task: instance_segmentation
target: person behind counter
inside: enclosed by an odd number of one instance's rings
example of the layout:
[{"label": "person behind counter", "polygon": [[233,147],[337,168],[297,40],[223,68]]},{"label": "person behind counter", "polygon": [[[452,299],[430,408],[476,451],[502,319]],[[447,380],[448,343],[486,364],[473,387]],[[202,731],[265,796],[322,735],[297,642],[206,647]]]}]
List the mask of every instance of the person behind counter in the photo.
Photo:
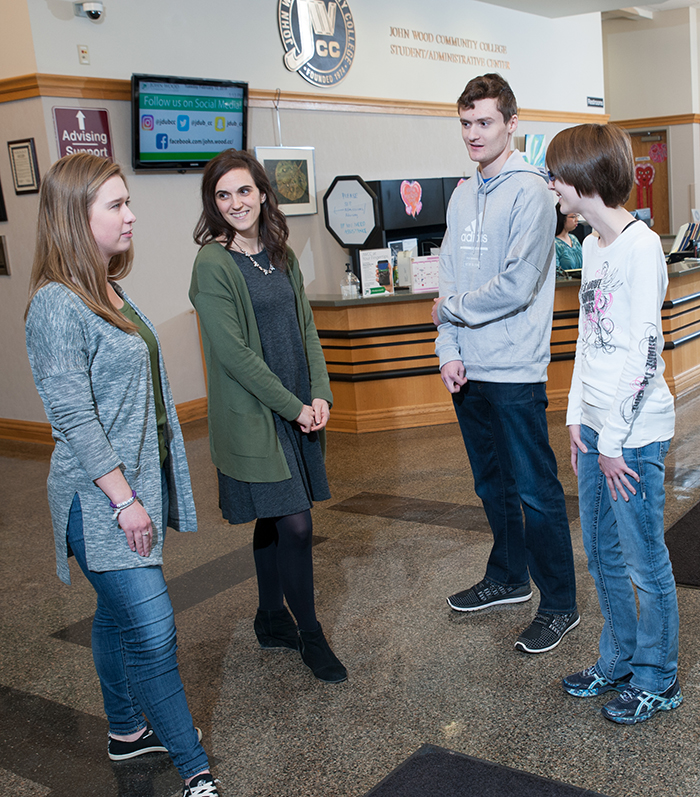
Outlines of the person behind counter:
[{"label": "person behind counter", "polygon": [[678,680],[679,621],[676,588],[664,535],[664,461],[674,430],[674,401],[664,378],[661,308],[669,280],[660,238],[624,208],[633,185],[634,160],[629,134],[613,125],[587,124],[565,130],[554,137],[546,153],[551,189],[557,193],[563,213],[580,212],[598,233],[584,240],[578,341],[566,420],[570,433],[571,463],[578,477],[580,517],[589,570],[595,581],[604,621],[596,664],[562,679],[564,690],[583,699],[616,690],[619,694],[602,707],[603,716],[617,723],[632,724],[647,720],[657,712],[676,708],[683,700]]},{"label": "person behind counter", "polygon": [[41,187],[37,241],[26,319],[26,340],[31,369],[49,421],[55,443],[48,480],[49,503],[53,521],[58,576],[70,584],[68,556],[72,553],[98,595],[92,631],[92,650],[109,722],[108,753],[110,760],[128,759],[150,752],[168,752],[183,779],[183,797],[217,797],[218,792],[189,710],[177,664],[174,616],[161,566],[166,522],[177,530],[196,530],[197,524],[184,445],[155,329],[116,282],[130,273],[133,258],[132,230],[135,220],[121,168],[115,163],[84,153],[61,158],[46,174]]},{"label": "person behind counter", "polygon": [[582,269],[582,249],[581,244],[577,237],[569,234],[578,226],[578,213],[563,214],[558,202],[555,207],[557,219],[555,238],[556,256],[556,267],[558,276],[566,276],[567,271]]},{"label": "person behind counter", "polygon": [[[294,648],[318,679],[332,684],[346,680],[348,672],[329,647],[315,613],[312,553],[312,502],[330,498],[324,463],[325,432],[332,396],[323,355],[297,259],[287,244],[288,228],[267,175],[258,161],[246,152],[228,149],[211,160],[205,169],[201,187],[203,209],[193,236],[201,248],[195,261],[189,295],[200,319],[208,382],[208,410],[211,454],[218,473],[220,509],[231,525],[256,521],[253,540],[259,599],[254,628],[261,648]],[[296,623],[283,603],[285,598]]]}]

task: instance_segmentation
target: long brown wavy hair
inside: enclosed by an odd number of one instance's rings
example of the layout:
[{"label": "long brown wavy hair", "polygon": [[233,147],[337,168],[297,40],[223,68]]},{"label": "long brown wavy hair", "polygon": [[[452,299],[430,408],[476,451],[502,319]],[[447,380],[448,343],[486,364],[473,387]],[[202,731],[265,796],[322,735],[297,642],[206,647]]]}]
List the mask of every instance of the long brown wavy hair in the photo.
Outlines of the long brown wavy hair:
[{"label": "long brown wavy hair", "polygon": [[[119,176],[126,182],[120,165],[85,152],[60,158],[43,177],[40,194],[37,237],[26,316],[33,297],[41,287],[51,282],[61,283],[78,295],[91,311],[109,323],[127,332],[136,332],[136,327],[113,306],[108,296],[104,261],[101,256],[90,227],[90,212],[100,188],[112,177]],[[106,273],[109,279],[118,280],[126,276],[131,270],[133,258],[133,244],[127,252],[112,256]]]},{"label": "long brown wavy hair", "polygon": [[252,155],[243,150],[228,149],[215,156],[207,165],[204,171],[201,184],[202,212],[194,231],[194,240],[200,247],[218,239],[229,249],[235,237],[235,230],[223,217],[217,206],[215,197],[216,187],[220,179],[233,169],[244,169],[249,172],[258,190],[266,196],[266,201],[261,205],[260,222],[260,238],[271,263],[277,268],[284,270],[287,262],[286,245],[289,233],[285,216],[279,209],[277,200],[268,176],[263,167]]}]

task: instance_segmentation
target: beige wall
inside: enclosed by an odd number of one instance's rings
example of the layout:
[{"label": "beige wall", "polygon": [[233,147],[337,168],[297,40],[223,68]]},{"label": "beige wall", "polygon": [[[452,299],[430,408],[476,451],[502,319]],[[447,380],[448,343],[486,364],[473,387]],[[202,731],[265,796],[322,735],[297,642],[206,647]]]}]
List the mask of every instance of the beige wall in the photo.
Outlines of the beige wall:
[{"label": "beige wall", "polygon": [[[507,53],[495,57],[510,62],[508,73],[522,107],[567,111],[586,111],[586,96],[603,96],[602,46],[599,14],[586,14],[571,18],[549,19],[471,0],[383,0],[348,0],[357,32],[356,58],[347,76],[332,92],[351,96],[453,102],[466,82],[475,75],[494,70],[487,60],[493,53],[480,49],[482,43],[506,46]],[[98,23],[74,17],[70,0],[1,0],[29,8],[38,72],[126,79],[133,72],[245,80],[254,88],[327,93],[328,89],[316,89],[285,68],[277,23],[277,0],[209,0],[204,5],[185,0],[105,0],[105,13]],[[484,58],[485,63],[468,65],[426,59],[399,57],[390,48],[397,44]],[[422,44],[413,39],[413,30],[434,36],[447,35],[480,42],[474,50],[433,43]],[[566,69],[552,69],[553,45],[566,42]],[[91,65],[80,66],[77,55],[77,44],[89,45]],[[412,32],[408,40],[391,37],[391,28],[405,28]]]},{"label": "beige wall", "polygon": [[676,10],[656,13],[653,20],[610,20],[603,23],[603,45],[605,72],[605,88],[607,107],[612,119],[625,119],[693,113],[698,113],[698,97],[694,87],[698,73],[697,50],[697,12],[695,8],[683,8]]},{"label": "beige wall", "polygon": [[20,75],[33,73],[37,71],[37,63],[32,35],[29,9],[27,3],[22,0],[0,0],[0,17],[3,42],[0,48],[0,77],[14,75]]},{"label": "beige wall", "polygon": [[[5,141],[0,141],[0,179],[9,222],[0,223],[0,235],[5,236],[11,272],[10,276],[0,276],[0,376],[0,417],[40,421],[45,420],[41,403],[33,385],[24,343],[23,315],[26,303],[34,247],[38,194],[15,196]],[[6,105],[0,104],[0,128],[4,140],[18,140],[34,134],[41,171],[50,163],[49,149],[45,135],[39,135],[45,126],[41,99],[30,99],[14,103],[11,112]]]},{"label": "beige wall", "polygon": [[[36,51],[36,70],[42,73],[127,79],[135,71],[248,80],[251,88],[325,94],[284,69],[274,0],[215,0],[197,9],[185,0],[105,0],[105,15],[98,24],[73,17],[69,0],[10,0],[29,12]],[[513,69],[505,71],[523,108],[586,112],[586,95],[602,96],[602,44],[599,15],[586,15],[570,20],[549,20],[468,0],[448,0],[432,5],[420,0],[379,3],[374,0],[349,0],[357,28],[357,56],[347,79],[331,91],[336,95],[453,102],[469,78],[488,69],[391,56],[392,25],[507,45]],[[186,295],[196,249],[190,235],[199,212],[199,174],[142,175],[131,172],[130,109],[128,102],[47,98],[0,103],[0,127],[8,138],[35,137],[42,175],[58,155],[52,116],[53,106],[105,107],[109,111],[115,157],[126,169],[137,223],[135,230],[136,265],[123,286],[158,327],[176,403],[199,398],[205,395],[195,318]],[[283,144],[314,147],[319,214],[289,218],[290,243],[299,257],[310,294],[336,292],[349,256],[324,229],[321,198],[337,174],[361,174],[366,180],[472,174],[456,117],[316,110],[281,110]],[[0,278],[0,372],[7,376],[0,389],[0,418],[43,422],[44,415],[31,380],[23,341],[22,318],[33,252],[36,196],[14,197],[6,154],[0,150],[0,173],[10,221],[0,225],[0,234],[8,237],[13,276]],[[271,109],[250,109],[249,145],[278,145],[275,114]],[[566,70],[551,70],[551,55],[541,42],[567,40],[572,56]],[[517,133],[545,133],[548,139],[565,124],[526,122]],[[32,71],[19,61],[1,62],[0,78]],[[92,64],[86,67],[78,65],[77,44],[88,44]]]},{"label": "beige wall", "polygon": [[669,157],[669,194],[671,229],[675,230],[691,220],[690,208],[698,207],[700,180],[700,134],[697,124],[666,124],[665,117],[700,113],[700,65],[698,50],[700,16],[695,8],[683,8],[654,14],[654,20],[610,20],[603,23],[603,43],[605,70],[606,101],[611,121],[652,118],[661,119],[657,124],[639,129],[666,129]]}]

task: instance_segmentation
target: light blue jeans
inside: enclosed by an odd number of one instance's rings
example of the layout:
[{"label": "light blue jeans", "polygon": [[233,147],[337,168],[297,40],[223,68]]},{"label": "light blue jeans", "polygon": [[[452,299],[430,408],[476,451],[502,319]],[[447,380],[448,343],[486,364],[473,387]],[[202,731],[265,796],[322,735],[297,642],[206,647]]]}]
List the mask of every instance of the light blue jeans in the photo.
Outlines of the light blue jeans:
[{"label": "light blue jeans", "polygon": [[679,621],[676,588],[668,552],[664,540],[664,461],[670,441],[656,442],[637,449],[623,448],[623,456],[628,466],[640,476],[640,484],[628,477],[637,490],[627,503],[620,497],[614,502],[598,463],[598,433],[582,424],[581,438],[589,453],[578,453],[580,518],[589,571],[595,581],[604,622],[600,640],[600,656],[595,668],[611,682],[631,675],[631,685],[655,694],[663,693],[673,682],[677,673]]},{"label": "light blue jeans", "polygon": [[[116,571],[96,572],[88,570],[86,561],[80,500],[76,493],[71,507],[67,531],[68,542],[83,572],[97,593],[97,605],[92,630],[92,647],[94,663],[100,680],[110,733],[127,736],[145,727],[144,713],[170,755],[183,780],[209,769],[207,757],[195,731],[179,672],[176,654],[177,646],[174,616],[161,566],[150,566]],[[167,487],[164,480],[164,502],[167,501]]]}]

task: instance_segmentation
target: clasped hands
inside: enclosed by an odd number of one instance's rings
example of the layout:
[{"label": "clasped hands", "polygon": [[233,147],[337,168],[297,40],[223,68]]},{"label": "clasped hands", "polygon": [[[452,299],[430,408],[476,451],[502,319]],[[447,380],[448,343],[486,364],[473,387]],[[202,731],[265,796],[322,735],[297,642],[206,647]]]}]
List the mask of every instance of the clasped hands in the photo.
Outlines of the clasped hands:
[{"label": "clasped hands", "polygon": [[306,434],[323,429],[326,425],[330,416],[330,410],[328,402],[323,399],[317,398],[312,400],[311,406],[307,405],[303,405],[301,412],[295,420],[302,432]]}]

